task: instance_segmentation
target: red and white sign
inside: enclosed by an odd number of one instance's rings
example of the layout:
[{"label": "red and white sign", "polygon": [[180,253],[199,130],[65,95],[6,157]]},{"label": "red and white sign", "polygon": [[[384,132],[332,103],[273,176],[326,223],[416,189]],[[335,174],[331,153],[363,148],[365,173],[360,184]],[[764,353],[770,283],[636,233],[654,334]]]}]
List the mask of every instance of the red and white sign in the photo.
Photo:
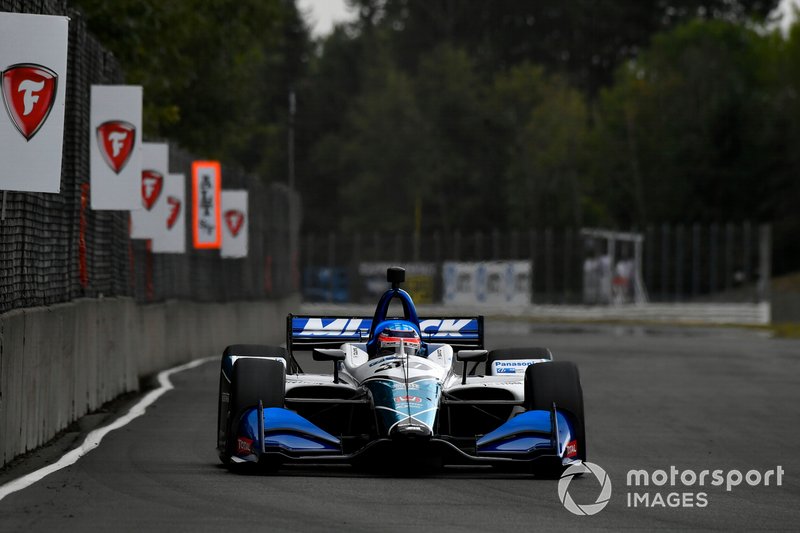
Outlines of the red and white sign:
[{"label": "red and white sign", "polygon": [[141,172],[141,198],[145,209],[151,211],[161,197],[164,181],[164,175],[156,169],[143,169]]},{"label": "red and white sign", "polygon": [[252,447],[254,440],[243,437],[239,437],[237,440],[237,455],[248,455],[252,453]]},{"label": "red and white sign", "polygon": [[169,213],[166,224],[168,230],[172,229],[185,212],[185,208],[183,199],[184,198],[171,195],[167,196],[167,201]]},{"label": "red and white sign", "polygon": [[138,86],[110,86],[94,85],[91,89],[91,105],[89,138],[90,152],[91,195],[93,209],[133,210],[143,208],[140,200],[141,172],[142,88]]},{"label": "red and white sign", "polygon": [[235,209],[224,210],[223,216],[228,229],[230,233],[234,238],[237,237],[244,224],[244,213]]},{"label": "red and white sign", "polygon": [[2,89],[4,102],[9,115],[14,125],[26,140],[30,140],[39,130],[45,122],[51,111],[55,102],[58,77],[56,73],[45,66],[36,64],[19,64],[8,67],[2,74]]},{"label": "red and white sign", "polygon": [[155,253],[186,253],[186,225],[185,178],[184,174],[168,174],[163,181],[162,195],[165,208],[164,212],[165,216],[160,234],[153,238],[151,250]]},{"label": "red and white sign", "polygon": [[248,216],[248,192],[244,190],[222,190],[223,231],[221,257],[226,258],[243,258],[248,256],[249,223]]},{"label": "red and white sign", "polygon": [[0,81],[4,112],[0,110],[0,160],[2,164],[0,175],[0,190],[58,193],[60,190],[67,66],[68,17],[5,13],[0,13]]},{"label": "red and white sign", "polygon": [[119,120],[112,120],[101,123],[96,129],[97,148],[108,167],[116,174],[120,173],[129,161],[136,143],[136,134],[137,128],[131,123]]},{"label": "red and white sign", "polygon": [[164,177],[168,172],[168,145],[157,143],[142,143],[141,152],[142,150],[141,167],[137,190],[138,205],[139,209],[131,211],[131,238],[150,239],[157,239],[164,234],[165,221],[168,216],[168,210],[164,192]]},{"label": "red and white sign", "polygon": [[222,229],[221,168],[219,162],[213,161],[195,161],[192,165],[192,211],[193,243],[195,248],[204,249],[220,249],[222,242]]},{"label": "red and white sign", "polygon": [[578,454],[578,445],[576,439],[568,442],[565,448],[564,456],[568,458],[576,457]]}]

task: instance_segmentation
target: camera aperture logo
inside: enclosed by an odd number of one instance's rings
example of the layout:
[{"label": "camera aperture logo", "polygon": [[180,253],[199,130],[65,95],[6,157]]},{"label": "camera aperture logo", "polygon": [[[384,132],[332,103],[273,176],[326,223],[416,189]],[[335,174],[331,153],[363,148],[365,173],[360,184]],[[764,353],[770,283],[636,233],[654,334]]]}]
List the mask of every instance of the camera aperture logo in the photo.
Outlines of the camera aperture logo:
[{"label": "camera aperture logo", "polygon": [[[612,489],[611,480],[603,468],[593,463],[583,462],[585,463],[573,465],[567,468],[562,475],[558,484],[558,494],[561,502],[567,510],[576,515],[583,516],[590,516],[598,513],[604,509],[610,500]],[[594,503],[581,505],[576,503],[568,491],[569,486],[573,478],[577,475],[587,473],[592,474],[599,481],[601,488],[600,492]]]}]

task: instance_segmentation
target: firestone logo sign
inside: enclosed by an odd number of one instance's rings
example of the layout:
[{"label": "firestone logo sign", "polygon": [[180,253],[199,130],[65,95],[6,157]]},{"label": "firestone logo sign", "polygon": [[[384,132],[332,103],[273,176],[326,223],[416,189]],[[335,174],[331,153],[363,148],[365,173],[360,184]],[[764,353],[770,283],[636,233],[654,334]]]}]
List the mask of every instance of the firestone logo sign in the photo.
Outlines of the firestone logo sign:
[{"label": "firestone logo sign", "polygon": [[97,140],[101,155],[109,167],[117,174],[123,170],[131,156],[135,145],[135,126],[129,122],[118,120],[113,120],[105,122],[97,127],[96,132]]},{"label": "firestone logo sign", "polygon": [[160,172],[150,169],[142,170],[142,184],[141,189],[143,204],[148,211],[152,210],[152,209],[160,196],[163,188],[164,178]]},{"label": "firestone logo sign", "polygon": [[181,199],[174,196],[168,196],[167,201],[169,208],[169,215],[167,219],[167,229],[170,230],[174,227],[180,213],[182,204]]},{"label": "firestone logo sign", "polygon": [[28,142],[39,131],[46,121],[53,107],[56,98],[58,76],[54,71],[42,65],[26,63],[9,66],[0,76],[3,98],[7,112],[17,130]]},{"label": "firestone logo sign", "polygon": [[243,225],[244,221],[244,214],[238,210],[233,209],[227,210],[224,214],[224,219],[229,230],[232,236],[237,237]]}]

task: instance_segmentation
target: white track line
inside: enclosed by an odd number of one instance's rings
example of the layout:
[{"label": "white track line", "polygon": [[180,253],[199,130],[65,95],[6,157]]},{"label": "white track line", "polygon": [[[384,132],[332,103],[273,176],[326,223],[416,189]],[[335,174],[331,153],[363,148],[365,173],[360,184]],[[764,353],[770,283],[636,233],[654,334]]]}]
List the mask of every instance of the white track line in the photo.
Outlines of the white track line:
[{"label": "white track line", "polygon": [[165,393],[175,388],[169,378],[171,375],[194,368],[212,360],[216,360],[217,356],[197,360],[160,372],[157,377],[160,387],[149,392],[123,416],[106,426],[91,431],[80,446],[63,455],[57,462],[37,470],[0,486],[0,500],[13,493],[23,489],[39,481],[48,475],[75,463],[82,457],[97,447],[107,434],[128,424],[133,420],[145,414],[146,408],[152,404]]}]

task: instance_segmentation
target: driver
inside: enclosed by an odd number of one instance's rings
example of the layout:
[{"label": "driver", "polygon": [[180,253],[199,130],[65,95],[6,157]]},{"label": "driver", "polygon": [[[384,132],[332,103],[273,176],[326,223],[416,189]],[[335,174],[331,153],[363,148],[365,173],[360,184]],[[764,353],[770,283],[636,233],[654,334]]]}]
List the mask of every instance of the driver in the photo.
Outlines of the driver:
[{"label": "driver", "polygon": [[402,321],[388,321],[384,325],[377,337],[375,356],[382,356],[396,354],[400,354],[400,348],[402,345],[403,353],[409,355],[419,355],[421,348],[421,342],[419,334],[415,328],[410,324]]}]

